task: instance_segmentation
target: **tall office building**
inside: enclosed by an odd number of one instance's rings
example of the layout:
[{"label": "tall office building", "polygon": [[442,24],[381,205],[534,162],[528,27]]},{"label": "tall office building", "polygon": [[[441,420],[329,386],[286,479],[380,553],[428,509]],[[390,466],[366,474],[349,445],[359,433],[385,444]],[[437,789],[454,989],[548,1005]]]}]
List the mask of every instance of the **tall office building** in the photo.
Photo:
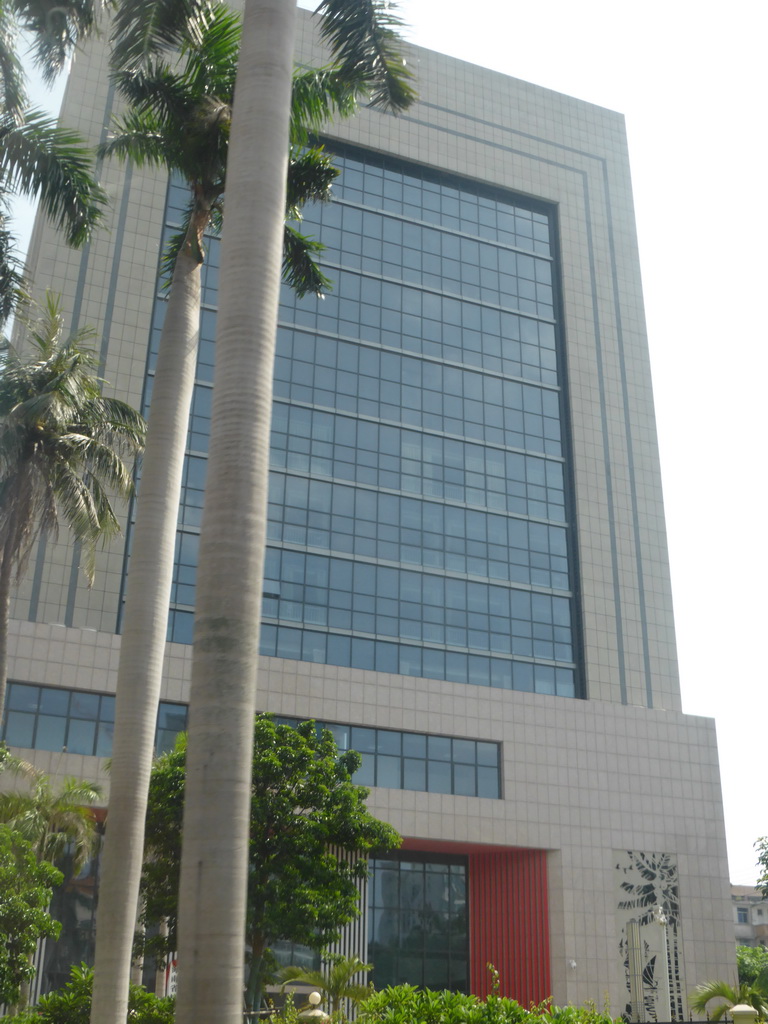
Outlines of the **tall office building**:
[{"label": "tall office building", "polygon": [[[686,993],[696,982],[727,975],[733,942],[714,723],[681,714],[657,449],[625,135],[621,115],[433,53],[413,50],[420,102],[398,119],[368,110],[327,132],[342,171],[332,204],[307,211],[306,229],[321,238],[333,291],[322,301],[283,295],[275,375],[269,541],[264,599],[259,705],[284,717],[315,717],[365,757],[360,780],[371,786],[370,806],[405,836],[403,851],[373,860],[358,950],[374,962],[377,985],[398,981],[487,992],[489,961],[500,970],[502,990],[522,1000],[609,1001],[615,1012],[644,999],[661,1021],[685,1014]],[[40,551],[15,604],[7,738],[49,770],[104,779],[101,757],[109,753],[126,550],[116,543],[102,554],[91,591],[78,574],[76,552],[63,540]],[[117,393],[139,406],[151,391],[153,355],[166,304],[156,274],[163,240],[178,222],[186,198],[179,185],[130,167],[108,165],[103,178],[114,200],[110,224],[83,253],[69,252],[46,225],[36,227],[30,260],[36,286],[62,292],[72,326],[95,325],[105,374]],[[197,544],[206,466],[218,282],[218,242],[211,239],[205,271],[200,354],[181,509],[160,729],[161,740],[183,725],[188,690]],[[97,46],[75,64],[62,115],[95,141],[103,136],[115,101]],[[303,17],[298,48],[302,59],[317,58],[309,17]]]}]

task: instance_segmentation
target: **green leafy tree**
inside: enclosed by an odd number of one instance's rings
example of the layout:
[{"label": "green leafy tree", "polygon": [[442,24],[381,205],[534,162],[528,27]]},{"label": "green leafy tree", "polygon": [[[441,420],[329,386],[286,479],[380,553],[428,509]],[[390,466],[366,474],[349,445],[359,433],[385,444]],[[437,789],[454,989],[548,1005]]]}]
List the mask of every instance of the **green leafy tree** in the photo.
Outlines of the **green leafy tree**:
[{"label": "green leafy tree", "polygon": [[[326,729],[319,735],[314,722],[303,722],[295,728],[276,724],[269,715],[260,715],[255,719],[252,768],[247,915],[247,942],[251,949],[247,1000],[250,1006],[258,1005],[264,976],[270,965],[269,946],[279,938],[320,950],[338,937],[340,928],[359,914],[357,880],[366,875],[365,851],[399,846],[400,838],[392,828],[371,816],[365,805],[368,790],[351,781],[361,759],[355,751],[339,753],[332,735]],[[147,819],[145,861],[142,883],[145,924],[168,920],[169,934],[149,948],[161,953],[177,948],[177,904],[187,748],[183,737],[174,751],[159,758],[153,770]],[[331,846],[359,856],[350,860],[337,858]],[[353,973],[367,968],[359,962]]]},{"label": "green leafy tree", "polygon": [[62,519],[83,547],[83,569],[90,583],[93,579],[96,543],[120,532],[110,495],[126,498],[133,492],[131,470],[122,455],[134,456],[143,446],[144,422],[140,415],[124,402],[101,395],[102,380],[93,373],[98,359],[83,345],[91,332],[83,331],[66,338],[58,302],[50,294],[37,322],[28,322],[27,343],[32,352],[26,357],[8,345],[0,371],[0,718],[3,712],[7,675],[7,642],[11,584],[22,578],[34,545],[41,536],[56,535]]},{"label": "green leafy tree", "polygon": [[[94,784],[68,778],[56,787],[49,776],[28,762],[14,756],[3,746],[0,750],[0,772],[7,772],[15,776],[16,782],[14,789],[6,788],[0,795],[0,823],[11,828],[29,845],[39,863],[46,862],[61,868],[66,856],[68,873],[77,874],[87,860],[95,851],[99,838],[96,821],[89,807],[101,797],[101,789]],[[33,974],[22,983],[18,1005],[27,1005]],[[30,966],[34,958],[30,955]]]},{"label": "green leafy tree", "polygon": [[13,1006],[18,1002],[22,986],[34,977],[32,959],[39,939],[43,937],[58,937],[60,925],[52,919],[47,911],[53,889],[62,879],[61,873],[50,864],[38,861],[31,845],[9,826],[4,824],[0,828],[0,1001]]},{"label": "green leafy tree", "polygon": [[[736,987],[724,981],[711,981],[696,987],[689,997],[690,1009],[696,1013],[706,1013],[711,1021],[719,1021],[732,1006],[743,1004],[751,1006],[757,1011],[759,1020],[765,1020],[768,1013],[768,986],[764,980],[757,979],[753,982],[741,983]],[[709,1005],[714,999],[719,1001],[714,1007]]]},{"label": "green leafy tree", "polygon": [[330,956],[323,970],[309,970],[296,966],[286,967],[280,974],[284,989],[287,984],[308,985],[320,992],[329,1004],[332,1015],[337,1017],[345,1000],[356,1005],[371,995],[372,986],[356,979],[372,970],[372,965],[363,963],[359,957]]},{"label": "green leafy tree", "polygon": [[752,947],[748,946],[737,946],[736,955],[738,975],[739,982],[748,984],[756,982],[760,979],[768,986],[768,949],[763,946]]}]

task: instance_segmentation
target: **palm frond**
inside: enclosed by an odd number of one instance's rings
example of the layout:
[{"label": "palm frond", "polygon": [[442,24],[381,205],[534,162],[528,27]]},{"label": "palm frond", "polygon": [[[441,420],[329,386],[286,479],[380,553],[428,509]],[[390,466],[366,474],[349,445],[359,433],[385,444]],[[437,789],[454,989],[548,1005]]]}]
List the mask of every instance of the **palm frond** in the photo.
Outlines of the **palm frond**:
[{"label": "palm frond", "polygon": [[398,32],[402,25],[401,19],[395,15],[389,0],[322,0],[315,13],[321,20],[320,35],[329,46],[340,71],[349,81],[358,83],[358,87],[369,91],[369,102],[373,107],[394,112],[403,111],[415,101],[416,95],[411,83],[413,77],[402,57]]},{"label": "palm frond", "polygon": [[15,121],[19,121],[27,102],[24,71],[18,55],[18,35],[17,22],[7,4],[3,3],[0,7],[0,91],[0,109]]},{"label": "palm frond", "polygon": [[210,17],[196,26],[197,30],[193,35],[187,35],[181,48],[181,55],[185,61],[185,76],[191,92],[231,97],[234,91],[241,38],[242,16],[220,3],[211,12]]},{"label": "palm frond", "polygon": [[23,261],[19,258],[14,236],[7,227],[5,217],[0,213],[0,332],[13,312],[24,292]]},{"label": "palm frond", "polygon": [[155,62],[141,69],[122,70],[113,73],[112,77],[117,89],[133,110],[141,113],[151,112],[158,123],[166,124],[185,119],[190,106],[190,95],[182,75],[162,62]]},{"label": "palm frond", "polygon": [[371,994],[370,986],[353,981],[359,974],[366,974],[373,969],[373,965],[364,963],[358,956],[349,957],[333,956],[322,970],[309,970],[296,966],[285,967],[280,973],[283,992],[287,984],[298,984],[311,986],[323,993],[330,1002],[332,1013],[336,1013],[342,1001],[346,999],[356,1003],[361,1001]]},{"label": "palm frond", "polygon": [[0,117],[0,175],[7,190],[38,198],[44,211],[65,234],[68,244],[78,246],[87,241],[93,229],[102,219],[107,197],[93,176],[91,154],[77,134],[61,127],[44,112],[32,110],[26,113],[22,124],[17,124],[7,115]]},{"label": "palm frond", "polygon": [[188,223],[188,215],[186,221],[180,232],[175,232],[169,237],[162,254],[161,261],[161,274],[163,278],[163,285],[166,290],[171,287],[173,272],[178,255],[182,248],[186,239]]},{"label": "palm frond", "polygon": [[178,49],[188,40],[196,38],[219,4],[216,0],[131,0],[118,5],[113,23],[112,37],[112,67],[118,69],[139,67],[160,54]]},{"label": "palm frond", "polygon": [[67,849],[72,853],[74,870],[78,870],[94,851],[99,838],[93,816],[89,808],[102,797],[101,788],[95,784],[67,777],[58,789],[54,789],[50,775],[37,771],[28,790],[3,793],[0,797],[0,822],[10,825],[32,845],[38,860],[57,861]]},{"label": "palm frond", "polygon": [[[737,988],[724,981],[714,980],[698,986],[691,994],[689,998],[691,1010],[697,1013],[706,1013],[712,1022],[719,1021],[734,1006],[738,1004],[751,1005],[757,1012],[760,1020],[765,1020],[768,1013],[768,991],[759,981],[751,983],[741,983]],[[720,1000],[719,1004],[713,1008],[709,1004],[714,1000]]]},{"label": "palm frond", "polygon": [[292,150],[289,161],[286,197],[286,215],[289,220],[300,219],[300,211],[302,206],[311,201],[329,201],[331,197],[331,187],[340,172],[333,162],[332,156],[319,145],[308,149]]},{"label": "palm frond", "polygon": [[326,123],[336,117],[345,118],[352,116],[357,109],[358,89],[336,66],[316,68],[296,68],[293,78],[291,110],[291,144],[302,146],[307,144],[310,134],[319,132]]},{"label": "palm frond", "polygon": [[282,266],[283,280],[301,297],[311,293],[321,297],[332,288],[331,281],[322,273],[315,259],[324,248],[320,242],[302,235],[292,224],[286,224],[284,229],[283,244],[283,262]]},{"label": "palm frond", "polygon": [[31,38],[34,63],[41,69],[44,79],[50,83],[64,70],[77,45],[82,42],[92,31],[102,5],[94,0],[69,0],[55,4],[33,0],[12,0],[12,6],[22,28]]},{"label": "palm frond", "polygon": [[100,157],[116,157],[133,161],[139,167],[147,166],[156,167],[167,166],[174,162],[175,152],[174,144],[170,142],[161,125],[152,115],[142,114],[134,111],[121,118],[113,119],[110,137],[97,148]]}]

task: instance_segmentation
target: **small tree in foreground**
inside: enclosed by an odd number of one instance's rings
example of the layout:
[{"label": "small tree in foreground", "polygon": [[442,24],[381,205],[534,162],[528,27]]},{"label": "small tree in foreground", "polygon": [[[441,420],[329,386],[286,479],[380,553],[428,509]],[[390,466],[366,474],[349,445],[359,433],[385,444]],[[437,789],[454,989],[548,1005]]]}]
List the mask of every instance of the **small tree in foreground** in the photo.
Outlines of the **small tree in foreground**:
[{"label": "small tree in foreground", "polygon": [[47,910],[54,889],[62,880],[61,872],[46,862],[39,863],[31,846],[9,826],[0,824],[0,1001],[12,1006],[18,1002],[22,986],[34,977],[32,958],[41,937],[58,937],[61,925],[52,919]]},{"label": "small tree in foreground", "polygon": [[90,331],[81,331],[67,338],[64,329],[64,319],[57,299],[49,294],[37,320],[28,320],[27,340],[29,355],[7,346],[0,368],[0,719],[3,711],[6,684],[8,623],[11,585],[22,578],[35,543],[41,536],[55,535],[62,520],[83,547],[83,570],[90,583],[93,579],[96,543],[120,532],[110,496],[129,497],[133,490],[131,467],[122,456],[134,457],[143,446],[145,425],[142,417],[126,403],[101,395],[103,381],[94,373],[99,359],[84,346]]},{"label": "small tree in foreground", "polygon": [[11,770],[27,784],[21,789],[0,793],[0,821],[15,829],[31,846],[38,861],[58,862],[68,851],[71,855],[71,869],[77,873],[93,853],[98,843],[98,832],[96,820],[90,808],[101,796],[101,788],[96,784],[69,777],[55,788],[49,775],[31,766],[26,766],[23,771]]},{"label": "small tree in foreground", "polygon": [[[698,986],[689,997],[690,1008],[694,1013],[707,1014],[708,1019],[713,1022],[719,1021],[733,1006],[744,1004],[752,1007],[757,1011],[758,1019],[764,1021],[768,1015],[768,986],[758,978],[755,982],[742,982],[735,987],[724,981],[711,981]],[[716,1006],[709,1005],[715,1000],[719,1000]]]},{"label": "small tree in foreground", "polygon": [[[279,939],[320,950],[338,938],[340,929],[359,914],[357,881],[367,874],[365,853],[373,849],[389,850],[401,843],[394,829],[373,817],[364,805],[369,791],[351,780],[362,759],[355,751],[339,752],[331,733],[308,721],[294,727],[276,724],[269,715],[256,716],[252,777],[246,946],[251,948],[246,1001],[251,1008],[259,1005],[263,983],[272,966],[269,947]],[[168,920],[168,937],[149,941],[144,948],[161,956],[177,947],[176,925],[187,742],[183,736],[174,751],[161,757],[155,764],[150,784],[142,890],[146,925]],[[349,855],[341,860],[332,848]]]},{"label": "small tree in foreground", "polygon": [[339,1013],[343,1001],[348,1000],[355,1006],[372,994],[372,984],[365,984],[362,977],[372,970],[372,965],[363,963],[358,957],[330,956],[323,970],[309,970],[296,966],[288,966],[280,973],[284,988],[289,984],[310,986],[319,992],[329,1003],[331,1014],[335,1016]]}]

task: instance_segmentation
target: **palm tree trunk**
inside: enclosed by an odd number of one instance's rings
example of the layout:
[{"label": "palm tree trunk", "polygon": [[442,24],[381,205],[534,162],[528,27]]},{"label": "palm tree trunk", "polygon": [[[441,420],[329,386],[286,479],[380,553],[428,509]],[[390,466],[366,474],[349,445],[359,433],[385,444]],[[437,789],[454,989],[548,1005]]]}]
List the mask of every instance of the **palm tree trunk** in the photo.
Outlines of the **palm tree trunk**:
[{"label": "palm tree trunk", "polygon": [[223,234],[221,288],[209,470],[199,559],[179,911],[179,990],[176,1015],[179,1024],[240,1024],[242,1011],[252,748],[265,532],[274,347],[280,279],[296,0],[246,0],[226,189],[228,217]]},{"label": "palm tree trunk", "polygon": [[176,529],[189,416],[194,384],[198,344],[201,285],[200,225],[191,225],[187,243],[176,260],[157,360],[133,536],[118,675],[109,805],[101,873],[97,925],[94,991],[91,1018],[93,1024],[125,1024],[143,849],[147,796],[153,754],[172,581]]},{"label": "palm tree trunk", "polygon": [[256,934],[251,937],[251,958],[248,970],[244,1005],[246,1011],[260,1010],[263,991],[264,973],[264,956],[266,948],[265,936]]}]

